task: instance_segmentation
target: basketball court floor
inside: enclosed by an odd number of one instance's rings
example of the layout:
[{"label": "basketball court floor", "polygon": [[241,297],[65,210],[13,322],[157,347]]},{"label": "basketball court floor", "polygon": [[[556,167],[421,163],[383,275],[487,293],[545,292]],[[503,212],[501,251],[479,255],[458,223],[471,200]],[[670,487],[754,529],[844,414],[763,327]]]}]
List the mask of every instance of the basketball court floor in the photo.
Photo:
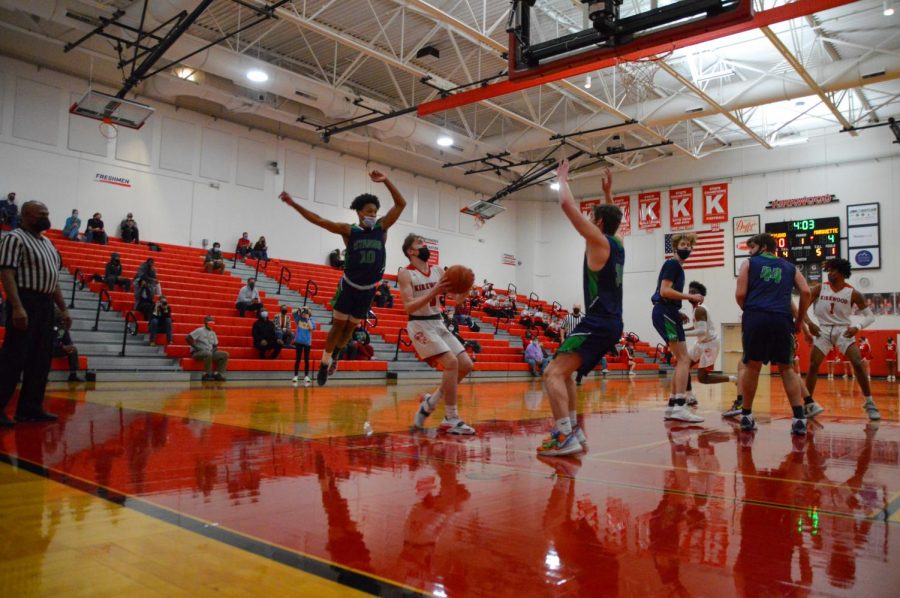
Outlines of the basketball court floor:
[{"label": "basketball court floor", "polygon": [[0,433],[0,595],[280,595],[350,595],[359,591],[385,595],[599,596],[604,595],[893,595],[900,575],[900,439],[896,385],[873,382],[884,419],[878,425],[865,419],[858,389],[852,380],[820,381],[816,397],[826,408],[804,440],[789,435],[790,415],[778,378],[762,377],[756,408],[760,425],[756,434],[742,433],[718,413],[734,399],[733,385],[699,387],[701,425],[662,421],[666,387],[657,379],[624,380],[590,377],[579,390],[589,448],[580,458],[538,460],[534,450],[550,426],[549,409],[538,381],[465,383],[461,387],[461,414],[478,429],[474,438],[411,432],[410,424],[421,392],[431,384],[292,386],[103,384],[54,387],[48,394],[47,409],[61,415],[58,423],[21,425]]}]

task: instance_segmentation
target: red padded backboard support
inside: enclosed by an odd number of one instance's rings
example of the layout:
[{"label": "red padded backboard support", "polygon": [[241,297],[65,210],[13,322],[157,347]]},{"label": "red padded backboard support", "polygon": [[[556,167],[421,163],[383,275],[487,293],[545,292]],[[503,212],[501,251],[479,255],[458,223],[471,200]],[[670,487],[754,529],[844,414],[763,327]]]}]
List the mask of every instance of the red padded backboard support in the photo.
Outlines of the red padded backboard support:
[{"label": "red padded backboard support", "polygon": [[637,40],[623,54],[621,48],[603,48],[584,52],[548,63],[535,68],[515,73],[507,80],[487,85],[422,104],[418,107],[417,114],[423,116],[466,105],[612,66],[621,61],[635,60],[686,47],[850,4],[856,0],[798,0],[792,3],[749,15],[740,10],[648,35]]}]

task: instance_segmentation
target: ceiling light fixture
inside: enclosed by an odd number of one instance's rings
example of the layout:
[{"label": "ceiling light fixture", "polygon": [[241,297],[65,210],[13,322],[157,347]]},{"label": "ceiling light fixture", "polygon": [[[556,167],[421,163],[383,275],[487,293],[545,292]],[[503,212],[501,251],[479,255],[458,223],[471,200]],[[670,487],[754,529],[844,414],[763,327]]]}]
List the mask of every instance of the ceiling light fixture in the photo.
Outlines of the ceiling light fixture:
[{"label": "ceiling light fixture", "polygon": [[550,183],[550,188],[555,191],[558,191],[560,188],[560,183],[556,181]]},{"label": "ceiling light fixture", "polygon": [[186,67],[183,67],[175,69],[174,73],[178,78],[189,81],[196,81],[196,70],[191,68]]},{"label": "ceiling light fixture", "polygon": [[892,16],[895,11],[893,7],[893,2],[890,0],[884,0],[883,5],[883,16]]},{"label": "ceiling light fixture", "polygon": [[586,89],[590,89],[591,87],[591,76],[592,75],[588,74],[585,80],[584,87]]},{"label": "ceiling light fixture", "polygon": [[440,135],[436,141],[439,146],[444,147],[448,147],[452,146],[454,141],[453,138],[447,135]]},{"label": "ceiling light fixture", "polygon": [[267,81],[270,77],[264,71],[257,69],[253,69],[247,72],[246,77],[251,81],[257,83],[262,83]]}]

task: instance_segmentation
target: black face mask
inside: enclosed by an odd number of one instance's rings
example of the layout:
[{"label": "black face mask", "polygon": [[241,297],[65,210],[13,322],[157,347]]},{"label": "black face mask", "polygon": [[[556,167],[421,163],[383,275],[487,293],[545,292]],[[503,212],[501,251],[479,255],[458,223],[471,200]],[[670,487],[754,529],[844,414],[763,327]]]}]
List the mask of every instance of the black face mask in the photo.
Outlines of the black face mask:
[{"label": "black face mask", "polygon": [[690,255],[692,251],[693,250],[687,249],[678,249],[676,252],[679,257],[683,260],[687,260]]},{"label": "black face mask", "polygon": [[49,217],[43,217],[36,220],[36,226],[39,231],[45,231],[51,228],[51,223]]},{"label": "black face mask", "polygon": [[419,247],[417,257],[424,262],[428,262],[430,255],[430,251],[428,247]]}]

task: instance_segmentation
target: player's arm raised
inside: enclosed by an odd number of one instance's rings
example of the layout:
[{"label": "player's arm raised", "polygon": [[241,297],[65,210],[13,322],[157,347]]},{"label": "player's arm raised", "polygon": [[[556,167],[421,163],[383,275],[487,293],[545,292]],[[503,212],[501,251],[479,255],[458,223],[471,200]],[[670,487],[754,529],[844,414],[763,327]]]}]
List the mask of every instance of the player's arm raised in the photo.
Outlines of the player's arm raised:
[{"label": "player's arm raised", "polygon": [[869,326],[875,322],[875,317],[870,307],[865,302],[863,295],[858,291],[854,289],[851,294],[851,304],[856,306],[863,319],[858,326],[851,326],[844,332],[843,336],[850,338],[854,337],[860,330]]},{"label": "player's arm raised", "polygon": [[579,211],[568,183],[569,162],[565,159],[560,162],[557,172],[557,176],[560,187],[559,194],[559,201],[563,212],[570,221],[576,230],[588,243],[593,245],[600,252],[596,257],[605,262],[609,255],[609,243],[602,231],[583,214]]},{"label": "player's arm raised", "polygon": [[414,295],[411,276],[410,272],[405,269],[399,273],[398,278],[399,289],[404,308],[409,315],[436,300],[437,297],[445,292],[450,283],[443,276],[438,284],[434,286],[428,294],[417,298]]},{"label": "player's arm raised", "polygon": [[281,201],[291,207],[296,211],[305,219],[311,223],[333,233],[341,235],[348,238],[350,234],[350,225],[346,223],[337,223],[326,219],[300,205],[284,190],[279,197]]},{"label": "player's arm raised", "polygon": [[613,204],[612,188],[612,175],[610,170],[607,168],[605,168],[602,177],[602,187],[604,195],[603,203],[608,204]]},{"label": "player's arm raised", "polygon": [[386,175],[374,169],[369,175],[370,179],[374,182],[379,183],[383,183],[389,191],[393,200],[393,205],[384,217],[380,219],[382,227],[385,231],[395,223],[406,206],[407,202],[395,185],[390,181]]}]

